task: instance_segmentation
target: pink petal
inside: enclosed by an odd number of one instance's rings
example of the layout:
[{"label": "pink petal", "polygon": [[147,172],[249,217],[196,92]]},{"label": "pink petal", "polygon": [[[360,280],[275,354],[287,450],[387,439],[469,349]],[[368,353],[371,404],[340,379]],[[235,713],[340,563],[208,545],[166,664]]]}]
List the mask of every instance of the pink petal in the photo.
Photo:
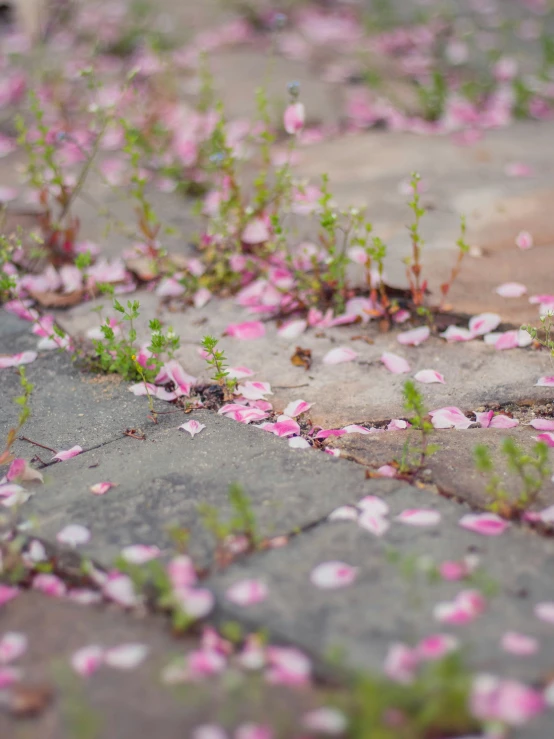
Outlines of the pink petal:
[{"label": "pink petal", "polygon": [[430,328],[427,326],[423,326],[398,334],[397,340],[400,344],[405,345],[418,346],[429,338],[430,334]]},{"label": "pink petal", "polygon": [[412,649],[406,645],[401,643],[394,643],[390,647],[385,660],[383,668],[387,677],[395,682],[402,684],[409,684],[413,682],[419,662],[416,650]]},{"label": "pink petal", "polygon": [[192,560],[189,556],[183,555],[178,555],[171,560],[167,565],[167,573],[173,588],[178,589],[187,588],[197,583],[197,574]]},{"label": "pink petal", "polygon": [[274,735],[272,729],[268,726],[251,723],[245,723],[237,728],[234,735],[234,739],[274,739]]},{"label": "pink petal", "polygon": [[533,247],[533,236],[527,231],[521,231],[517,236],[515,240],[516,246],[522,250],[527,250]]},{"label": "pink petal", "polygon": [[461,591],[452,602],[445,602],[437,604],[433,610],[434,617],[440,622],[454,624],[465,624],[474,620],[486,609],[486,602],[480,592],[473,590]]},{"label": "pink petal", "polygon": [[121,552],[121,556],[128,562],[134,564],[143,564],[160,556],[161,552],[159,548],[155,546],[143,545],[129,545],[131,546],[124,547]]},{"label": "pink petal", "polygon": [[91,534],[89,529],[79,524],[70,524],[62,529],[57,535],[56,538],[59,543],[67,544],[74,547],[80,545],[85,544],[91,539]]},{"label": "pink petal", "polygon": [[66,587],[63,581],[55,575],[48,573],[40,573],[34,577],[32,585],[33,588],[53,597],[61,597],[65,595],[66,591]]},{"label": "pink petal", "polygon": [[295,339],[305,331],[307,327],[307,321],[303,319],[296,320],[292,320],[285,323],[278,329],[277,333],[279,337],[287,339]]},{"label": "pink petal", "polygon": [[357,576],[357,568],[341,562],[335,561],[330,561],[316,566],[312,571],[310,578],[312,584],[321,589],[333,589],[343,587],[352,584]]},{"label": "pink petal", "polygon": [[516,282],[508,282],[500,285],[496,288],[495,292],[502,297],[507,298],[518,298],[524,295],[527,291],[526,286],[520,283]]},{"label": "pink petal", "polygon": [[390,465],[384,465],[380,467],[375,471],[382,477],[395,478],[397,474],[397,469]]},{"label": "pink petal", "polygon": [[417,381],[425,384],[440,383],[444,384],[445,382],[443,375],[436,371],[429,369],[425,370],[421,370],[414,375],[414,379]]},{"label": "pink petal", "polygon": [[[163,369],[167,374],[169,380],[173,381],[177,391],[181,394],[188,395],[190,394],[191,388],[196,382],[196,378],[187,373],[177,360],[170,360],[164,365]],[[158,382],[157,377],[155,382]]]},{"label": "pink petal", "polygon": [[554,387],[554,376],[544,376],[546,377],[542,377],[537,381],[536,386],[553,387]]},{"label": "pink petal", "polygon": [[405,359],[393,353],[388,352],[384,352],[381,357],[381,361],[391,373],[396,374],[407,373],[411,371],[410,365],[408,363]]},{"label": "pink petal", "polygon": [[459,648],[459,640],[454,636],[447,634],[434,634],[421,640],[416,648],[417,655],[421,660],[430,661],[440,659],[449,653]]},{"label": "pink petal", "polygon": [[389,529],[390,524],[384,516],[374,512],[370,509],[361,511],[358,520],[358,524],[364,529],[377,536],[382,536]]},{"label": "pink petal", "polygon": [[524,725],[535,716],[543,712],[546,706],[543,694],[515,680],[503,679],[487,674],[481,674],[474,679],[470,698],[471,713],[477,718],[483,721],[496,722],[503,725],[520,727]]},{"label": "pink petal", "polygon": [[247,381],[237,387],[237,392],[248,400],[261,400],[267,395],[272,395],[270,383],[257,381]]},{"label": "pink petal", "polygon": [[545,523],[550,524],[554,523],[554,505],[551,505],[536,514],[533,511],[533,516],[536,515],[540,521]]},{"label": "pink petal", "polygon": [[488,337],[495,337],[493,342],[495,349],[499,351],[517,348],[520,346],[519,341],[519,331],[515,330],[511,330],[506,332],[497,334],[494,333],[485,335],[484,339],[486,343],[489,343]]},{"label": "pink petal", "polygon": [[94,673],[102,665],[104,654],[104,650],[99,645],[90,645],[77,650],[71,655],[71,664],[74,670],[81,676],[86,677]]},{"label": "pink petal", "polygon": [[206,589],[200,588],[188,588],[175,591],[175,595],[178,601],[179,606],[186,614],[192,618],[200,619],[206,616],[213,610],[215,599],[212,592]]},{"label": "pink petal", "polygon": [[157,390],[156,386],[150,383],[139,382],[129,387],[129,391],[130,391],[136,396],[145,396],[149,394],[155,396],[156,396]]},{"label": "pink petal", "polygon": [[534,174],[534,169],[529,165],[525,163],[521,162],[510,162],[505,166],[504,170],[506,175],[510,177],[532,177]]},{"label": "pink petal", "polygon": [[34,351],[27,351],[21,353],[9,356],[0,356],[0,369],[24,365],[28,364],[36,360],[38,354]]},{"label": "pink petal", "polygon": [[334,365],[352,361],[357,358],[358,354],[353,350],[347,347],[338,347],[327,352],[323,359],[323,363],[327,365]]},{"label": "pink petal", "polygon": [[78,455],[83,451],[81,446],[77,445],[68,450],[58,452],[52,459],[52,461],[57,460],[62,461],[66,461]]},{"label": "pink petal", "polygon": [[296,449],[307,449],[311,448],[309,442],[305,439],[299,436],[290,438],[288,443],[289,447]]},{"label": "pink petal", "polygon": [[149,650],[146,645],[137,643],[128,643],[107,650],[104,655],[104,660],[105,664],[113,668],[124,670],[129,670],[134,669],[140,665],[146,657]]},{"label": "pink petal", "polygon": [[192,730],[191,739],[228,739],[228,735],[222,727],[214,724],[207,724],[198,726]]},{"label": "pink petal", "polygon": [[549,419],[539,418],[537,419],[533,419],[530,423],[531,426],[537,430],[546,431],[554,431],[554,419]]},{"label": "pink petal", "polygon": [[234,379],[238,380],[255,375],[254,371],[248,368],[244,367],[232,367],[227,370],[227,377],[230,379]]},{"label": "pink petal", "polygon": [[534,611],[537,618],[548,623],[554,624],[554,602],[544,602],[536,605]]},{"label": "pink petal", "polygon": [[201,288],[194,293],[193,301],[194,307],[197,309],[204,307],[210,300],[212,298],[212,294],[210,290],[206,288]]},{"label": "pink petal", "polygon": [[417,526],[424,526],[437,525],[441,519],[441,515],[439,511],[428,509],[406,509],[396,517],[396,520],[402,523]]},{"label": "pink petal", "polygon": [[483,428],[489,428],[494,415],[494,411],[488,411],[484,412],[475,412],[476,418],[476,422]]},{"label": "pink petal", "polygon": [[535,439],[542,442],[546,443],[550,447],[554,448],[554,432],[545,432],[536,436]]},{"label": "pink petal", "polygon": [[501,322],[501,318],[499,315],[492,313],[484,313],[472,317],[469,322],[469,329],[473,337],[480,336],[491,332],[495,330]]},{"label": "pink petal", "polygon": [[497,536],[503,533],[511,524],[493,513],[482,513],[480,514],[466,514],[459,520],[459,525],[466,529],[479,534],[489,536]]},{"label": "pink petal", "polygon": [[266,651],[267,660],[270,666],[267,676],[268,682],[275,684],[285,684],[294,686],[307,684],[311,675],[312,667],[310,659],[301,651],[293,647],[283,647],[269,646]]},{"label": "pink petal", "polygon": [[179,426],[179,429],[186,431],[193,437],[207,427],[205,425],[193,419]]},{"label": "pink petal", "polygon": [[352,506],[341,506],[331,512],[327,518],[328,521],[354,521],[358,520],[358,513],[357,509]]},{"label": "pink petal", "polygon": [[342,429],[321,429],[315,436],[316,439],[325,439],[331,437],[339,437],[347,433]]},{"label": "pink petal", "polygon": [[306,412],[314,405],[303,400],[297,400],[288,404],[284,410],[283,414],[292,418],[294,418]]},{"label": "pink petal", "polygon": [[100,603],[102,600],[102,594],[94,590],[84,588],[78,589],[76,588],[71,590],[67,593],[67,597],[77,603],[83,605],[91,605]]},{"label": "pink petal", "polygon": [[238,324],[230,324],[226,329],[225,334],[240,340],[251,340],[258,339],[264,336],[266,331],[264,324],[258,321],[254,321],[252,322],[246,322]]},{"label": "pink petal", "polygon": [[300,432],[300,427],[298,423],[292,419],[286,419],[288,420],[277,421],[273,426],[272,433],[280,437],[286,437],[301,433]]},{"label": "pink petal", "polygon": [[469,329],[452,325],[450,325],[440,336],[450,342],[459,341],[468,341],[472,339],[473,335]]},{"label": "pink petal", "polygon": [[457,429],[467,429],[473,423],[462,412],[458,407],[445,407],[440,409],[432,411],[428,414],[431,416],[433,427],[437,429],[445,429],[453,427]]},{"label": "pink petal", "polygon": [[503,634],[501,641],[502,650],[520,656],[526,656],[534,654],[537,652],[539,644],[535,638],[518,633],[508,631]]},{"label": "pink petal", "polygon": [[368,511],[375,515],[386,516],[389,511],[389,506],[380,497],[369,495],[371,496],[366,496],[359,501],[357,505],[363,512]]},{"label": "pink petal", "polygon": [[20,458],[15,458],[12,462],[6,475],[8,482],[18,479],[22,481],[27,481],[38,480],[43,483],[43,476],[41,472],[31,467],[27,460]]},{"label": "pink petal", "polygon": [[305,119],[305,109],[303,103],[297,102],[289,105],[286,109],[284,115],[284,127],[286,132],[292,135],[298,133],[304,127]]},{"label": "pink petal", "polygon": [[259,244],[268,241],[271,235],[267,224],[265,220],[261,218],[252,218],[243,230],[241,237],[242,241],[246,244],[253,245]]},{"label": "pink petal", "polygon": [[19,588],[7,585],[0,583],[0,607],[16,597],[20,592]]},{"label": "pink petal", "polygon": [[405,430],[412,425],[406,421],[401,419],[392,419],[387,426],[387,431],[400,430]]},{"label": "pink petal", "polygon": [[268,595],[268,589],[264,582],[253,579],[245,579],[236,583],[226,590],[226,598],[237,605],[243,606],[247,606],[259,603],[266,599]]},{"label": "pink petal", "polygon": [[363,435],[366,434],[371,434],[370,430],[362,426],[355,424],[344,427],[342,430],[349,434],[352,433],[358,433]]},{"label": "pink petal", "polygon": [[509,428],[513,428],[519,425],[519,420],[511,418],[506,415],[499,413],[494,416],[490,424],[490,428],[502,428],[506,429]]},{"label": "pink petal", "polygon": [[23,655],[27,648],[28,640],[24,634],[17,632],[7,632],[0,638],[0,664],[7,664],[17,659]]},{"label": "pink petal", "polygon": [[96,495],[103,495],[108,492],[111,488],[116,486],[116,484],[111,482],[100,482],[93,485],[89,488],[92,493]]},{"label": "pink petal", "polygon": [[322,707],[311,711],[303,716],[302,725],[309,731],[330,736],[339,735],[343,735],[348,727],[348,721],[344,714],[336,708],[328,707]]},{"label": "pink petal", "polygon": [[133,607],[138,601],[133,583],[130,577],[118,574],[118,575],[111,577],[103,587],[103,592],[106,597],[124,607]]}]

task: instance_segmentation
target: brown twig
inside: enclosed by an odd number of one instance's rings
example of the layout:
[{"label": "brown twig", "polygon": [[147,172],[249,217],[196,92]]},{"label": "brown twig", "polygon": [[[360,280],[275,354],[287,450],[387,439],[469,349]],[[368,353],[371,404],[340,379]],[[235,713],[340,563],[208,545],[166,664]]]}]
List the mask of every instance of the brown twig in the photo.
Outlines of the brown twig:
[{"label": "brown twig", "polygon": [[32,440],[27,437],[23,436],[19,436],[18,439],[24,441],[25,441],[39,447],[52,452],[57,455],[58,451],[47,446]]}]

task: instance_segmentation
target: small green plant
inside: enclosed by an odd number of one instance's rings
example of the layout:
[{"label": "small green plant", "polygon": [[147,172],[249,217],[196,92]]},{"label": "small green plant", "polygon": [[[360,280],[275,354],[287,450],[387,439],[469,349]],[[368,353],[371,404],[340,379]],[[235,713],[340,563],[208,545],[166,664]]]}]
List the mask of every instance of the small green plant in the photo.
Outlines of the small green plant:
[{"label": "small green plant", "polygon": [[409,420],[413,430],[419,435],[419,444],[412,444],[413,432],[409,436],[404,445],[401,460],[399,460],[399,472],[404,474],[408,473],[417,474],[425,465],[428,458],[438,451],[440,447],[435,444],[430,444],[429,439],[434,430],[432,423],[426,419],[427,414],[421,394],[412,380],[407,380],[403,386],[404,407],[410,416]]},{"label": "small green plant", "polygon": [[535,341],[549,351],[552,357],[554,357],[554,314],[551,311],[540,317],[541,327],[538,329],[530,325],[523,325],[521,328],[526,331],[531,337]]},{"label": "small green plant", "polygon": [[30,405],[31,395],[34,387],[27,379],[24,366],[19,366],[18,370],[20,378],[21,395],[16,397],[13,402],[20,407],[19,417],[16,426],[9,429],[6,440],[5,449],[0,455],[0,465],[8,464],[12,460],[11,448],[16,439],[18,434],[28,420],[31,414]]},{"label": "small green plant", "polygon": [[466,238],[467,226],[465,216],[462,216],[460,226],[460,238],[455,242],[458,249],[457,258],[448,280],[440,286],[441,292],[441,297],[440,310],[445,310],[447,297],[452,286],[459,274],[462,266],[463,261],[470,248]]},{"label": "small green plant", "polygon": [[224,352],[217,349],[218,340],[214,337],[208,335],[203,338],[201,345],[203,349],[206,353],[205,360],[208,365],[213,371],[212,378],[213,382],[225,387],[232,393],[236,385],[236,380],[228,378],[227,361]]},{"label": "small green plant", "polygon": [[229,488],[228,497],[232,512],[231,518],[222,520],[219,508],[206,504],[199,504],[198,509],[204,527],[214,537],[216,545],[214,560],[217,567],[224,567],[235,557],[231,547],[238,538],[244,538],[244,546],[243,551],[253,551],[261,545],[261,538],[257,530],[257,522],[249,499],[240,484],[232,483]]},{"label": "small green plant", "polygon": [[[164,357],[171,358],[179,345],[179,339],[170,327],[165,334],[159,319],[152,319],[149,323],[151,334],[150,343],[147,348],[147,353],[142,353],[136,345],[137,333],[134,322],[139,316],[139,300],[127,301],[126,308],[115,298],[112,306],[120,315],[121,324],[114,326],[111,320],[107,318],[101,329],[104,340],[93,340],[96,356],[96,364],[103,372],[120,374],[125,380],[142,380],[147,383],[154,379],[163,365]],[[124,331],[124,324],[128,324],[128,331]]]},{"label": "small green plant", "polygon": [[440,119],[444,112],[446,103],[449,93],[449,88],[446,76],[437,69],[432,72],[430,80],[427,85],[419,85],[417,89],[422,110],[422,114],[425,119],[429,121],[436,121]]},{"label": "small green plant", "polygon": [[506,460],[508,470],[518,477],[521,487],[520,492],[514,498],[505,488],[500,475],[496,469],[489,447],[482,444],[477,445],[474,450],[474,461],[477,471],[488,478],[486,489],[488,495],[492,500],[488,507],[493,511],[509,518],[519,515],[535,503],[545,482],[551,477],[552,472],[549,460],[549,447],[543,442],[537,442],[528,453],[523,450],[512,437],[507,437],[503,442],[501,448],[502,453]]},{"label": "small green plant", "polygon": [[407,267],[407,275],[412,295],[413,304],[416,308],[423,304],[426,286],[421,280],[422,272],[421,257],[422,249],[424,242],[421,235],[420,228],[421,220],[426,211],[421,204],[421,199],[419,191],[419,187],[421,180],[421,176],[413,172],[410,184],[412,191],[412,198],[408,204],[414,215],[414,221],[409,227],[412,249],[412,255],[404,260]]}]

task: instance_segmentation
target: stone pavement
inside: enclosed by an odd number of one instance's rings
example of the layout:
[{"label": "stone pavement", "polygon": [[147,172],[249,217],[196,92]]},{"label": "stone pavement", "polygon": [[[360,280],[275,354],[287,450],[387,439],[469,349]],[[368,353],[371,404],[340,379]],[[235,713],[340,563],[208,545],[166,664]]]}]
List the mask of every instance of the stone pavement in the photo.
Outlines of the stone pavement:
[{"label": "stone pavement", "polygon": [[[375,476],[377,468],[399,458],[411,430],[344,435],[303,450],[250,425],[238,424],[207,409],[186,413],[156,399],[158,424],[149,420],[146,398],[133,396],[119,377],[91,375],[63,353],[41,351],[26,373],[32,383],[31,418],[20,435],[58,452],[79,444],[84,452],[66,462],[50,463],[52,452],[18,438],[13,451],[41,468],[45,484],[27,483],[31,497],[15,514],[34,534],[51,543],[68,523],[86,526],[93,536],[78,552],[108,570],[124,546],[158,546],[165,562],[174,552],[171,526],[189,530],[194,561],[209,572],[203,584],[214,593],[217,607],[207,622],[222,627],[236,621],[245,633],[267,632],[271,643],[300,648],[315,661],[318,678],[342,678],[352,669],[380,673],[391,642],[414,644],[434,632],[448,633],[459,639],[473,669],[545,687],[554,669],[553,624],[536,616],[536,605],[554,602],[552,531],[513,521],[500,537],[483,537],[458,525],[464,515],[483,512],[490,503],[483,478],[473,468],[473,449],[478,442],[490,445],[497,469],[511,494],[518,492],[500,453],[501,441],[510,435],[528,451],[538,433],[529,422],[553,417],[552,388],[535,385],[540,376],[552,374],[547,353],[534,347],[499,351],[479,340],[449,344],[435,334],[419,347],[400,345],[397,329],[383,335],[373,323],[309,330],[293,341],[279,337],[275,323],[267,320],[265,337],[248,343],[223,335],[229,324],[255,319],[230,298],[214,299],[201,309],[176,307],[144,288],[126,297],[140,300],[139,341],[146,341],[148,320],[156,316],[182,338],[177,357],[188,372],[206,382],[210,376],[197,350],[204,334],[217,336],[231,366],[247,366],[272,387],[271,401],[277,413],[299,397],[314,405],[306,416],[314,426],[335,430],[354,423],[384,429],[392,419],[407,419],[402,398],[403,381],[426,368],[443,373],[446,384],[419,385],[427,410],[456,405],[465,415],[491,409],[520,420],[517,429],[452,429],[435,431],[431,440],[439,446],[416,484]],[[473,147],[461,147],[453,138],[374,130],[332,137],[300,149],[296,174],[316,182],[323,171],[330,175],[334,196],[341,205],[368,206],[376,232],[388,243],[387,282],[397,287],[406,286],[402,258],[409,252],[405,180],[416,169],[424,177],[424,263],[433,302],[453,263],[460,215],[467,214],[471,251],[450,296],[454,323],[465,326],[470,315],[490,311],[500,314],[503,330],[539,320],[537,308],[528,297],[552,292],[554,123],[533,121],[489,132]],[[294,736],[303,713],[325,702],[324,683],[298,691],[247,678],[238,670],[174,688],[160,683],[162,670],[172,657],[190,655],[201,643],[198,630],[177,641],[164,617],[141,609],[126,612],[111,603],[87,607],[27,590],[0,608],[0,634],[14,630],[29,635],[30,647],[21,661],[25,683],[45,685],[54,697],[34,721],[0,713],[0,736],[120,738],[156,734],[162,739],[191,735],[197,725],[220,722],[230,730],[247,721],[271,724],[282,738]],[[202,520],[198,505],[212,505],[224,519],[232,514],[227,488],[238,481],[248,496],[266,549],[239,557],[224,571],[211,567],[215,545]],[[283,108],[287,81],[299,79],[309,120],[338,128],[343,124],[344,89],[322,78],[316,65],[278,58],[269,77],[275,110]],[[266,79],[267,53],[256,45],[214,51],[211,67],[232,118],[252,115],[252,89]],[[77,683],[68,662],[75,650],[92,643],[110,648],[123,643],[146,644],[149,658],[136,670],[123,673],[107,668]],[[172,193],[152,193],[157,210],[181,233],[168,244],[183,254],[197,224],[191,203]],[[473,622],[459,625],[438,620],[436,605],[454,600],[460,587],[486,590],[487,607]],[[100,322],[94,308],[111,302],[101,298],[53,313],[58,323],[79,341]],[[37,340],[26,323],[3,311],[0,318],[0,356],[35,349]],[[101,242],[108,257],[120,256],[129,242],[120,233],[102,237],[103,224],[91,202],[79,205],[83,236]],[[310,581],[314,567],[333,560],[357,568],[355,582],[341,590],[320,590]],[[1,369],[0,440],[17,419],[18,376],[14,369]],[[363,526],[355,506],[365,496],[379,496],[389,507],[387,531],[379,537]],[[238,607],[225,596],[228,587],[246,578],[258,580],[268,587],[268,598],[254,605]],[[478,572],[458,582],[427,577],[430,567],[479,557]],[[130,204],[113,200],[112,190],[93,177],[88,195],[114,210],[122,223],[131,219]],[[213,5],[182,3],[180,23],[200,29],[211,26]],[[501,646],[507,631],[534,637],[540,646],[532,656],[517,656]],[[550,739],[552,711],[511,734],[519,739]],[[395,518],[414,507],[439,514],[433,525],[412,526]],[[393,376],[379,360],[384,352],[394,352],[409,361],[410,373]],[[332,366],[322,360],[331,349],[343,346],[356,350],[355,361]],[[22,158],[16,153],[1,160],[0,185],[9,186]],[[512,300],[494,292],[503,282],[523,282],[527,294]],[[533,509],[538,511],[554,504],[554,484],[548,479]],[[297,345],[312,352],[313,362],[308,371],[290,362]],[[507,177],[506,166],[523,161],[534,173],[528,178]],[[207,426],[195,439],[177,428],[192,417]],[[518,232],[531,231],[535,245],[529,252],[515,248]],[[89,487],[104,480],[117,484],[103,496],[92,495]],[[338,507],[349,520],[328,520]],[[164,12],[173,13],[173,3],[162,3]],[[0,704],[9,696],[0,684]]]}]

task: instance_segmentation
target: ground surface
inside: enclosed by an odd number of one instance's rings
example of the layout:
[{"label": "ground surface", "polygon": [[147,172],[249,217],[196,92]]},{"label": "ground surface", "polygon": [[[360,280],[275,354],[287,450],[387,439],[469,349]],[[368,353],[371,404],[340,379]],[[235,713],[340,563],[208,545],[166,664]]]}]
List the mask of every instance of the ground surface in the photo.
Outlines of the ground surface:
[{"label": "ground surface", "polygon": [[[379,673],[392,643],[415,644],[433,632],[453,634],[467,651],[471,669],[545,688],[554,673],[553,619],[537,618],[537,605],[554,602],[554,542],[548,521],[508,520],[501,536],[488,537],[459,526],[463,516],[486,511],[491,501],[473,462],[473,446],[486,443],[510,496],[519,490],[500,450],[507,435],[529,451],[538,432],[530,423],[538,418],[553,421],[552,387],[537,386],[538,378],[553,374],[548,353],[532,346],[499,351],[482,340],[448,343],[436,332],[420,346],[400,345],[397,335],[412,324],[383,333],[375,323],[311,328],[292,340],[279,335],[276,322],[264,320],[265,336],[252,342],[223,335],[230,324],[259,319],[230,297],[215,298],[199,309],[163,302],[149,283],[124,298],[139,298],[138,342],[147,340],[148,321],[156,316],[182,338],[176,356],[188,373],[209,383],[209,372],[197,349],[204,334],[217,336],[231,366],[246,366],[273,389],[269,399],[277,413],[298,398],[314,404],[305,417],[315,428],[341,429],[355,423],[378,432],[338,434],[304,449],[290,448],[288,441],[203,408],[187,413],[155,398],[158,423],[151,422],[145,396],[136,397],[119,377],[94,374],[62,352],[41,350],[26,372],[34,386],[30,419],[12,448],[16,456],[34,460],[45,483],[23,483],[31,496],[17,511],[25,532],[51,543],[67,524],[85,525],[92,537],[78,551],[108,571],[124,546],[157,546],[165,562],[175,552],[171,526],[190,531],[192,556],[207,576],[202,585],[215,595],[215,607],[206,622],[220,626],[236,621],[246,633],[265,631],[271,643],[298,648],[312,659],[318,677],[332,680],[354,668]],[[487,132],[470,146],[452,136],[384,130],[347,131],[342,127],[345,86],[329,80],[321,60],[275,59],[268,74],[266,47],[257,43],[213,50],[212,71],[232,119],[252,114],[252,89],[267,79],[277,111],[285,107],[287,82],[299,79],[309,119],[339,131],[301,149],[295,175],[315,180],[328,172],[337,203],[368,207],[375,231],[390,246],[385,267],[389,285],[406,288],[403,258],[408,249],[405,180],[414,169],[422,175],[426,274],[433,299],[452,268],[460,214],[466,214],[471,250],[449,297],[458,326],[466,326],[470,315],[497,313],[504,331],[538,320],[538,308],[528,297],[552,293],[554,241],[554,120],[519,121]],[[326,682],[298,690],[247,675],[232,666],[218,676],[168,687],[160,677],[171,658],[184,658],[200,648],[199,629],[176,641],[166,618],[142,606],[127,611],[112,603],[79,604],[27,590],[0,606],[0,633],[23,632],[30,644],[17,666],[23,669],[23,684],[40,703],[37,718],[14,718],[14,694],[0,681],[0,702],[9,708],[0,715],[2,737],[195,737],[194,728],[207,723],[245,730],[236,739],[263,739],[270,734],[248,733],[247,721],[272,726],[276,736],[296,736],[302,715],[323,703]],[[474,423],[470,429],[436,429],[431,440],[440,447],[416,481],[409,475],[379,476],[378,469],[400,458],[409,430],[384,430],[393,419],[408,419],[402,400],[403,380],[426,368],[441,372],[446,383],[419,385],[428,411],[454,405]],[[249,498],[265,547],[238,557],[227,568],[212,567],[214,545],[197,506],[211,504],[224,518],[231,515],[227,488],[239,481]],[[406,578],[398,561],[459,562],[478,556],[480,571],[497,586],[479,617],[462,625],[437,619],[436,604],[452,601],[461,588],[472,588],[474,581],[429,580],[419,571]],[[147,645],[147,658],[137,669],[121,673],[107,666],[77,684],[69,660],[76,649],[93,644],[107,649],[125,642]],[[152,193],[163,222],[179,229],[171,244],[184,255],[199,223],[190,201],[175,193]],[[205,3],[163,3],[166,18],[189,35],[216,27],[233,14]],[[101,321],[93,308],[112,303],[103,296],[65,309],[48,310],[63,329],[78,340]],[[0,356],[35,350],[38,341],[26,322],[3,310],[0,316]],[[101,243],[105,256],[120,257],[128,243],[119,232],[105,237],[96,206],[79,202],[83,238]],[[14,368],[0,369],[0,440],[16,422],[19,379]],[[356,568],[356,580],[344,589],[318,589],[309,576],[320,563],[338,561]],[[380,536],[357,520],[356,504],[366,496],[378,496],[388,504],[390,528]],[[269,591],[263,602],[241,607],[226,597],[227,588],[244,579],[261,581]],[[96,204],[108,205],[124,223],[133,215],[94,174],[88,191]],[[546,739],[553,734],[551,709],[509,734],[520,739]],[[516,428],[478,428],[472,415],[492,410],[520,422]],[[0,186],[12,187],[24,157],[18,151],[0,159]],[[526,657],[505,648],[507,631],[537,639],[537,649]],[[397,353],[410,363],[408,374],[391,374],[380,360],[384,352]],[[537,513],[554,504],[554,485],[549,475],[531,511]],[[333,366],[322,361],[330,349],[354,348],[355,360]],[[420,527],[404,523],[400,514],[412,508],[437,513]],[[495,288],[506,282],[521,282],[527,290],[518,298],[500,297]],[[313,353],[309,370],[290,361],[298,345]],[[82,453],[66,462],[51,462],[52,452],[82,446]],[[505,169],[515,162],[528,164],[532,177],[508,177]],[[193,418],[206,426],[194,439],[177,427]],[[518,249],[514,242],[521,231],[533,232],[533,250]],[[116,484],[104,495],[92,495],[90,487],[105,480]],[[330,513],[343,506],[348,520],[329,520]],[[340,652],[339,667],[329,667],[328,656]],[[11,206],[24,207],[23,189]],[[354,282],[362,278],[361,269],[352,268]]]}]

